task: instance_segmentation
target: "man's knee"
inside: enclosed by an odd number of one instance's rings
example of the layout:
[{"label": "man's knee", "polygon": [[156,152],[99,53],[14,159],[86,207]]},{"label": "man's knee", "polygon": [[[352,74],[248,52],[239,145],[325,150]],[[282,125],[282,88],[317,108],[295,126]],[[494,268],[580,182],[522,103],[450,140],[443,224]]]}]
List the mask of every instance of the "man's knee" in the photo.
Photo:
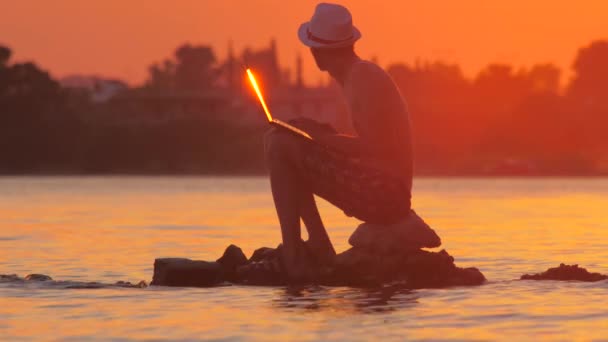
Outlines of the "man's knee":
[{"label": "man's knee", "polygon": [[273,137],[276,135],[276,128],[272,127],[265,132],[263,141],[264,145],[264,154],[267,158],[269,154],[271,149],[271,146],[277,144],[272,140],[277,140]]},{"label": "man's knee", "polygon": [[267,163],[278,159],[298,157],[301,153],[301,142],[299,138],[285,131],[273,127],[266,132],[264,136],[264,152]]}]

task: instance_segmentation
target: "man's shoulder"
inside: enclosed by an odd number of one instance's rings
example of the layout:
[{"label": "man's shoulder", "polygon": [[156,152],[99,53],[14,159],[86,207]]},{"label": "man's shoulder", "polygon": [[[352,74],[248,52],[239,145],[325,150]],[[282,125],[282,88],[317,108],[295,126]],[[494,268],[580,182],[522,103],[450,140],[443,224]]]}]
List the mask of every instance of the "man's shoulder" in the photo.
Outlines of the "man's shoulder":
[{"label": "man's shoulder", "polygon": [[388,73],[382,68],[374,62],[365,60],[360,60],[353,65],[352,72],[352,81],[356,83],[373,84],[377,84],[379,82],[390,80]]},{"label": "man's shoulder", "polygon": [[357,61],[353,66],[352,72],[355,74],[362,75],[373,75],[384,74],[385,72],[380,66],[375,63],[371,61],[361,59],[361,60]]}]

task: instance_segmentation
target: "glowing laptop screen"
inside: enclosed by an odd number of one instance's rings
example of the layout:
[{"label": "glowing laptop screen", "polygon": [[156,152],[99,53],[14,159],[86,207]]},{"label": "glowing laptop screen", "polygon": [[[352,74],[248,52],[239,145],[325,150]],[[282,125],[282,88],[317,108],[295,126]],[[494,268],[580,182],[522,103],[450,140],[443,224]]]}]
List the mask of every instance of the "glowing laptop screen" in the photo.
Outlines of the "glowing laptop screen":
[{"label": "glowing laptop screen", "polygon": [[258,84],[252,72],[248,67],[246,70],[250,82],[253,87],[262,106],[266,114],[268,119],[270,122],[273,120],[262,94]]}]

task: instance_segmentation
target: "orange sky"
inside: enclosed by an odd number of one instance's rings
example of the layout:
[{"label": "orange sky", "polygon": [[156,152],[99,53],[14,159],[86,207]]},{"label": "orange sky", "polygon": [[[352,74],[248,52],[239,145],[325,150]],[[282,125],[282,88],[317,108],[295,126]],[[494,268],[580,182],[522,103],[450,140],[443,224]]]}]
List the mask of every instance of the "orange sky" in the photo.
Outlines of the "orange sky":
[{"label": "orange sky", "polygon": [[[0,5],[0,44],[6,44],[14,50],[16,60],[34,60],[57,77],[79,73],[118,77],[137,84],[145,79],[148,65],[169,56],[176,46],[186,41],[213,45],[219,58],[224,58],[228,39],[232,39],[238,52],[245,45],[256,47],[266,46],[271,37],[276,37],[283,66],[293,67],[296,53],[303,52],[305,59],[305,77],[310,82],[316,82],[321,74],[315,70],[313,60],[297,40],[296,31],[300,23],[310,18],[316,1],[308,0],[102,0],[5,0]],[[364,34],[357,48],[363,57],[377,56],[383,66],[396,61],[412,62],[418,59],[437,59],[460,64],[467,75],[472,75],[489,62],[505,62],[524,67],[536,62],[552,62],[565,69],[569,68],[578,48],[595,39],[608,38],[608,1],[602,0],[428,0],[403,0],[387,1],[350,0],[339,2],[350,8],[356,24]]]}]

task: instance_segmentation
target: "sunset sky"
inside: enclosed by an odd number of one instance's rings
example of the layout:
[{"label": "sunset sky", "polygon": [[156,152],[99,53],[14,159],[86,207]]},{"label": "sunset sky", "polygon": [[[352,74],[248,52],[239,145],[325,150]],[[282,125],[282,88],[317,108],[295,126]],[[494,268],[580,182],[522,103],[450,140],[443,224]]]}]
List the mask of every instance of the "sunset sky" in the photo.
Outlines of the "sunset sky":
[{"label": "sunset sky", "polygon": [[[3,0],[0,6],[0,43],[13,48],[15,61],[33,60],[57,77],[75,74],[94,74],[125,79],[134,85],[146,79],[148,65],[171,55],[175,47],[184,42],[213,45],[219,58],[225,58],[228,40],[232,39],[237,52],[247,45],[255,48],[266,46],[272,36],[276,38],[282,65],[292,69],[297,52],[304,55],[306,81],[315,83],[321,76],[307,50],[298,41],[296,31],[301,22],[309,20],[317,1],[305,0],[292,1],[276,0],[106,0],[102,1],[58,0]],[[399,61],[412,63],[416,60],[441,60],[460,64],[468,76],[472,76],[482,67],[490,62],[503,62],[521,66],[550,62],[568,70],[578,48],[596,39],[608,39],[608,1],[600,0],[511,0],[507,1],[473,0],[409,0],[387,1],[349,0],[339,2],[350,8],[356,24],[364,34],[357,48],[363,58],[377,57],[382,66]]]}]

